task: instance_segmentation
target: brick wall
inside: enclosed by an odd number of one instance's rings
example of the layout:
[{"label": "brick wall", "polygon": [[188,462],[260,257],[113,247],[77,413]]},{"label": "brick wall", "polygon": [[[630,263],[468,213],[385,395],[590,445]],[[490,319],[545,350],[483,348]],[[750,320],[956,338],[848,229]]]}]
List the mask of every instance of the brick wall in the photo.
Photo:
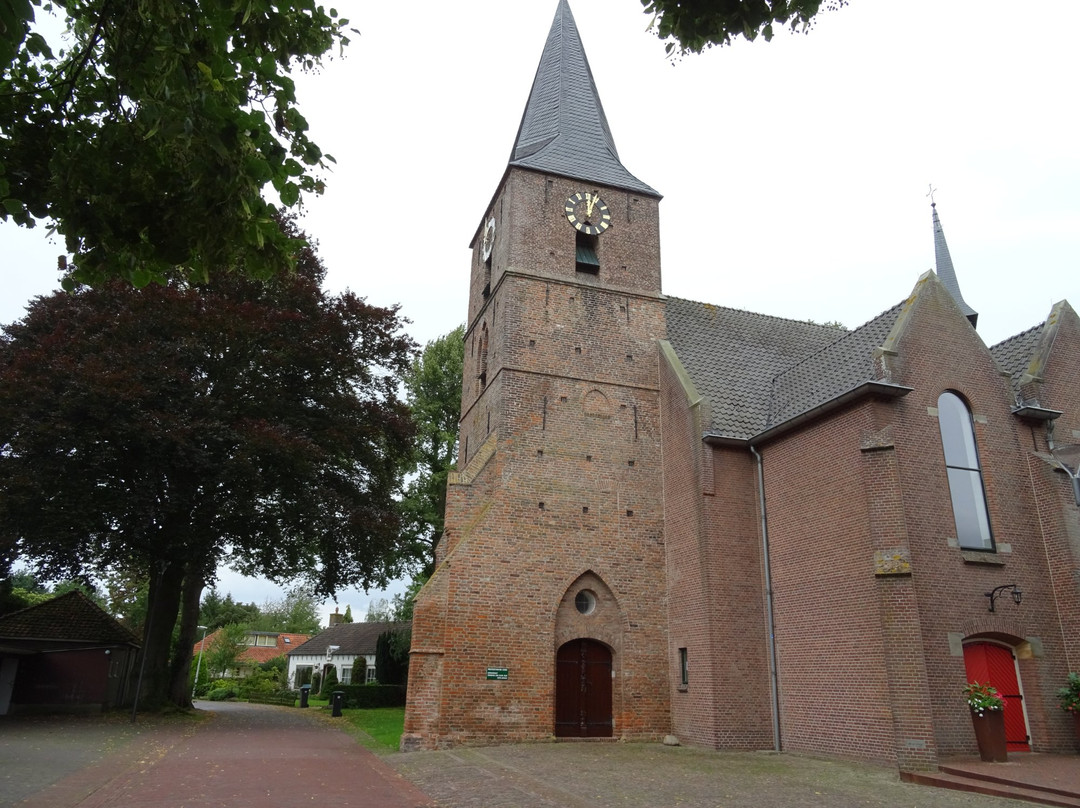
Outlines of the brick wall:
[{"label": "brick wall", "polygon": [[[498,226],[490,268],[474,253],[466,346],[459,476],[449,485],[445,540],[435,578],[419,597],[412,653],[424,660],[411,674],[405,741],[411,747],[533,739],[551,736],[554,728],[555,652],[573,634],[600,640],[613,651],[613,716],[615,737],[657,738],[669,731],[667,635],[659,410],[655,339],[664,337],[663,306],[660,298],[656,201],[601,187],[600,192],[618,216],[599,242],[600,272],[595,276],[574,271],[574,233],[563,213],[565,198],[582,187],[567,180],[511,169],[494,205]],[[585,581],[601,596],[595,615],[574,617],[566,608]],[[508,668],[505,682],[485,679],[488,667]],[[438,646],[421,648],[419,638],[429,639]],[[487,335],[486,368],[482,366],[485,331]]]}]

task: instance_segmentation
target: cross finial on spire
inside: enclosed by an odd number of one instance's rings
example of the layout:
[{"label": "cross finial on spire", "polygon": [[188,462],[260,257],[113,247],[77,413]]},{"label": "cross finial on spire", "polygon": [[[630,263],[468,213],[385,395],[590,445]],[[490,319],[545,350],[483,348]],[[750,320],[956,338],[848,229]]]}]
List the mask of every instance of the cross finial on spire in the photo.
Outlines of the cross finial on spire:
[{"label": "cross finial on spire", "polygon": [[938,190],[934,188],[930,182],[929,187],[928,195],[925,195],[931,199],[931,206],[936,208],[936,203],[934,200],[934,193]]},{"label": "cross finial on spire", "polygon": [[[934,203],[932,200],[932,219],[936,264],[936,273],[943,284],[973,326],[977,323],[978,314],[963,299],[955,273],[951,257]],[[931,184],[928,196],[933,199],[934,190]]]}]

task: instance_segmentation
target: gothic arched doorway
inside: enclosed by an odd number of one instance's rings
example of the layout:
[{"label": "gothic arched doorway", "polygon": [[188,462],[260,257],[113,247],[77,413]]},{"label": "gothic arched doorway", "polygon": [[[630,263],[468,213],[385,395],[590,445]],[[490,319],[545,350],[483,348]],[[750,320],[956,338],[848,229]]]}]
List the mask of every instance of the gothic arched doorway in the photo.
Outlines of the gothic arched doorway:
[{"label": "gothic arched doorway", "polygon": [[556,662],[555,733],[556,737],[612,737],[612,653],[605,645],[594,640],[581,638],[567,642],[558,649]]},{"label": "gothic arched doorway", "polygon": [[1030,751],[1029,739],[1015,659],[1012,650],[996,643],[984,642],[975,642],[964,645],[964,657],[967,680],[992,684],[1004,701],[1004,717],[1007,747],[1008,751]]}]

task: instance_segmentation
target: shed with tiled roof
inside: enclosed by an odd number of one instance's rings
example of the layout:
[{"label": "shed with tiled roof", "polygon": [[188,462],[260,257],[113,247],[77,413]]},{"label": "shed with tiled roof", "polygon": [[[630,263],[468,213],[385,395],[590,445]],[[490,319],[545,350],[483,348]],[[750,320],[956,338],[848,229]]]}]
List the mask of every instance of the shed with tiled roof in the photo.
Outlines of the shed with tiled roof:
[{"label": "shed with tiled roof", "polygon": [[123,704],[129,693],[139,641],[134,634],[81,592],[76,590],[0,617],[0,716],[8,712],[54,710],[102,710]]}]

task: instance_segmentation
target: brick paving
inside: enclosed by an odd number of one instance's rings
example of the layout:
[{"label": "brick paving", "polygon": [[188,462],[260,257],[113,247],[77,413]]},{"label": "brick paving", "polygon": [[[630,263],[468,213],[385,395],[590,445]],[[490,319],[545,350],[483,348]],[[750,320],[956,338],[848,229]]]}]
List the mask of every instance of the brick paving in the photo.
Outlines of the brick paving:
[{"label": "brick paving", "polygon": [[386,761],[436,800],[439,808],[770,808],[774,806],[837,808],[895,807],[928,808],[1018,808],[1024,804],[1015,801],[900,782],[896,769],[769,753],[725,753],[687,747],[670,748],[654,744],[586,743],[545,743],[393,754]]},{"label": "brick paving", "polygon": [[[95,732],[87,726],[75,726],[63,742],[77,744],[80,735],[94,748],[83,757],[83,765],[59,766],[54,782],[43,784],[50,770],[17,773],[13,761],[0,756],[0,769],[15,776],[5,777],[0,805],[16,805],[20,808],[234,808],[292,808],[305,805],[331,805],[344,808],[375,805],[381,808],[427,808],[435,803],[355,740],[305,711],[258,705],[201,702],[199,706],[214,711],[206,721],[150,722],[138,731],[124,734],[117,726],[116,750],[101,749]],[[38,749],[39,764],[63,755],[61,740],[35,731],[30,723],[22,722],[23,742]],[[0,750],[18,745],[19,729],[0,724],[0,738],[10,734]],[[27,794],[20,782],[26,776],[38,790]]]},{"label": "brick paving", "polygon": [[315,712],[270,706],[202,703],[210,715],[166,719],[142,717],[134,727],[118,716],[0,719],[0,805],[21,808],[248,808],[293,808],[306,805],[373,806],[384,808],[763,808],[775,806],[958,808],[1018,808],[1022,802],[900,782],[895,769],[772,753],[730,753],[656,744],[592,743],[545,743],[393,754],[376,757]]}]

